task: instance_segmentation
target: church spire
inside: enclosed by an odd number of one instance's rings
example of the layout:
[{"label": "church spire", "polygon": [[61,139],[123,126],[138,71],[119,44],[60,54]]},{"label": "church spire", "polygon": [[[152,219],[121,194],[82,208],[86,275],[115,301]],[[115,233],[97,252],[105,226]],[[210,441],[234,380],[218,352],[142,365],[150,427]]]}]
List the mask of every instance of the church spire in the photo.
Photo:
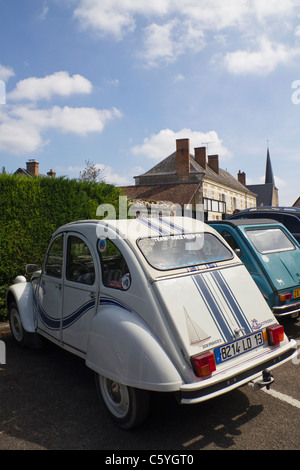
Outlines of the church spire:
[{"label": "church spire", "polygon": [[270,156],[269,152],[269,148],[267,148],[267,154],[266,165],[265,180],[265,184],[270,183],[275,187],[275,181],[272,168]]}]

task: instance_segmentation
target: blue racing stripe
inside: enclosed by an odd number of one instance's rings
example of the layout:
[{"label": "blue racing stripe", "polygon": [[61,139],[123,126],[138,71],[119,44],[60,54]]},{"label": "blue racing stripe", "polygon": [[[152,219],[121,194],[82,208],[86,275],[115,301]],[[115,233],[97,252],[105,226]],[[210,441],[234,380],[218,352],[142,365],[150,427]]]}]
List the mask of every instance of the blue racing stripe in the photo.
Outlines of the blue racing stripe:
[{"label": "blue racing stripe", "polygon": [[187,233],[188,233],[188,231],[183,229],[184,228],[180,226],[175,224],[170,220],[166,220],[161,217],[157,219],[165,225],[166,225],[174,230],[175,230],[182,234]]},{"label": "blue racing stripe", "polygon": [[74,323],[89,310],[95,306],[95,300],[90,300],[69,315],[63,318],[62,327],[63,329],[67,328],[73,324]]},{"label": "blue racing stripe", "polygon": [[224,277],[220,272],[216,271],[212,273],[213,278],[214,276],[215,281],[220,287],[220,291],[224,299],[232,314],[240,328],[243,328],[244,334],[248,334],[253,331],[250,324],[243,311],[241,307]]},{"label": "blue racing stripe", "polygon": [[120,307],[130,312],[132,312],[132,311],[127,305],[122,302],[111,297],[102,296],[101,294],[99,303],[101,306],[106,305],[111,305],[115,306]]},{"label": "blue racing stripe", "polygon": [[[37,300],[38,299],[34,299],[34,302],[38,311],[38,315],[42,323],[48,328],[54,331],[59,331],[61,328],[61,318],[56,318],[52,317],[45,311]],[[62,329],[68,328],[89,310],[95,306],[95,300],[91,300],[86,303],[73,312],[62,320]]]},{"label": "blue racing stripe", "polygon": [[155,230],[161,235],[170,235],[170,231],[167,231],[160,226],[155,224],[152,219],[148,219],[140,218],[140,217],[135,220],[137,220],[144,225],[145,225],[150,228],[150,229]]},{"label": "blue racing stripe", "polygon": [[196,275],[193,280],[197,283],[198,288],[198,292],[199,292],[205,304],[208,309],[215,324],[221,335],[224,342],[228,342],[228,341],[232,340],[232,331],[229,326],[225,318],[222,313],[222,311],[205,280],[203,275]]}]

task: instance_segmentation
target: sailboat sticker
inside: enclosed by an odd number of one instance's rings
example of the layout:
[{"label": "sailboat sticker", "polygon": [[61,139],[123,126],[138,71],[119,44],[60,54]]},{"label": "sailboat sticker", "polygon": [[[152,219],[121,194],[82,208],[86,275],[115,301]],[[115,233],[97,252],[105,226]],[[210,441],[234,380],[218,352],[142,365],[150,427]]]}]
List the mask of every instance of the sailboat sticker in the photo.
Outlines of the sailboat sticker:
[{"label": "sailboat sticker", "polygon": [[184,306],[184,309],[186,321],[187,328],[190,342],[190,344],[195,344],[204,343],[210,339],[210,335],[209,337],[202,328],[194,321],[191,319]]}]

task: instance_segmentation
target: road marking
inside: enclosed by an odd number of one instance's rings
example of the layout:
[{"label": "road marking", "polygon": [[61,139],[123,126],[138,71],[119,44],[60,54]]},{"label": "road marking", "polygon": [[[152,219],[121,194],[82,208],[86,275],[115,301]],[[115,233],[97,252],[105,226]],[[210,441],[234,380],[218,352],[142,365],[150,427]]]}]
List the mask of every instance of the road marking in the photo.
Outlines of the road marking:
[{"label": "road marking", "polygon": [[271,389],[267,390],[268,389],[263,389],[264,392],[289,404],[295,407],[300,409],[300,401],[293,398],[275,390]]}]

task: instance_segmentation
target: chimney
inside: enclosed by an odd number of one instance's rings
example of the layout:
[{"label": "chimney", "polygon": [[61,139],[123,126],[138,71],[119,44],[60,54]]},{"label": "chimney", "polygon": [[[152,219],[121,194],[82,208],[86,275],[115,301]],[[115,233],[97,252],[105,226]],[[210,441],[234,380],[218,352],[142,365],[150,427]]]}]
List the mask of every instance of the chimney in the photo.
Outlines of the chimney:
[{"label": "chimney", "polygon": [[208,156],[208,165],[215,173],[219,174],[219,156],[217,155],[211,155],[213,156]]},{"label": "chimney", "polygon": [[190,167],[190,158],[189,143],[189,139],[177,139],[176,142],[176,161],[177,175],[180,176],[187,176],[189,175]]},{"label": "chimney", "polygon": [[31,176],[38,176],[39,172],[39,162],[33,159],[31,159],[26,163],[27,171],[33,175]]},{"label": "chimney", "polygon": [[48,173],[47,171],[47,175],[50,177],[54,177],[57,175],[55,174],[57,173],[53,172],[52,168]]},{"label": "chimney", "polygon": [[194,149],[195,155],[195,160],[200,164],[202,168],[206,170],[207,166],[206,151],[206,147],[200,147]]},{"label": "chimney", "polygon": [[246,186],[246,176],[245,172],[241,172],[239,169],[239,172],[237,176],[238,181],[245,186]]}]

